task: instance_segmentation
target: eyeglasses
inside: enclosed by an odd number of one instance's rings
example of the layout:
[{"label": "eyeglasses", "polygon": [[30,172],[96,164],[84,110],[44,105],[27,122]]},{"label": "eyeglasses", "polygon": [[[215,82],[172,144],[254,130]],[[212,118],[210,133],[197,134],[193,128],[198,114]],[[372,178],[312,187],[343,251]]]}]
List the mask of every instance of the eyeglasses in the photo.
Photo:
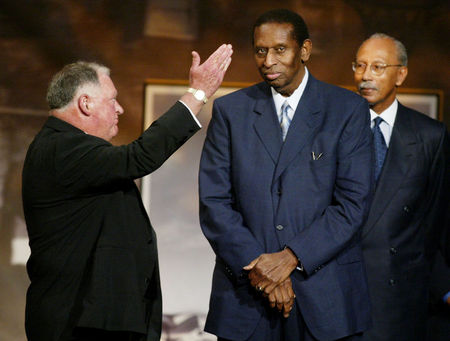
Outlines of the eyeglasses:
[{"label": "eyeglasses", "polygon": [[[380,63],[376,63],[374,64],[370,64],[370,69],[372,74],[376,76],[381,76],[385,71],[387,67],[401,67],[404,65],[398,64],[390,64]],[[357,74],[361,74],[364,73],[368,65],[364,63],[356,62],[352,62],[352,67],[353,71]]]}]

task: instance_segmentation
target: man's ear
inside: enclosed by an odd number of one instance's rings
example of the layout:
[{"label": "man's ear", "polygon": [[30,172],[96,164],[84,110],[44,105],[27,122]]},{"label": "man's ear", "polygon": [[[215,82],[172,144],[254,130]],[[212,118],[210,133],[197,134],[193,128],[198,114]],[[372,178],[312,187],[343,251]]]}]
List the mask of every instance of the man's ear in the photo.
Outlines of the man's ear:
[{"label": "man's ear", "polygon": [[303,63],[304,63],[309,60],[311,54],[312,48],[312,41],[309,39],[305,39],[301,47],[301,59]]},{"label": "man's ear", "polygon": [[408,73],[408,68],[405,66],[401,66],[403,67],[399,67],[397,73],[397,77],[395,85],[398,87],[401,86],[404,81],[405,80]]},{"label": "man's ear", "polygon": [[83,94],[79,96],[78,101],[78,107],[80,111],[83,115],[89,116],[91,115],[92,105],[90,98],[87,94]]}]

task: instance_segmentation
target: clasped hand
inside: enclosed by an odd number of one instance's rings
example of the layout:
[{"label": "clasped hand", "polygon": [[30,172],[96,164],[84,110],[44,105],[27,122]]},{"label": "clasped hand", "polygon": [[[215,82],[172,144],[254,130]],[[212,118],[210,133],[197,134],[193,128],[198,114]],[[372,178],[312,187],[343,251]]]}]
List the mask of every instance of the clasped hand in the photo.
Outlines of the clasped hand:
[{"label": "clasped hand", "polygon": [[283,316],[288,317],[294,303],[295,295],[292,286],[290,275],[297,265],[298,261],[296,257],[289,248],[279,252],[270,254],[263,254],[256,258],[243,269],[249,271],[248,276],[253,287],[262,292],[264,296],[268,298],[271,308],[277,308],[280,312],[283,311]]}]

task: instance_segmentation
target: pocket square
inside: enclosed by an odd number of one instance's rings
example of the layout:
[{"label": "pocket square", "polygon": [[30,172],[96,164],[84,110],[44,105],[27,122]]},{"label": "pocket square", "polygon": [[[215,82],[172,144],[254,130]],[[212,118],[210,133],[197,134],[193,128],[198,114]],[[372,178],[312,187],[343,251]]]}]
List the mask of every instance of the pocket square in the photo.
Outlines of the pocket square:
[{"label": "pocket square", "polygon": [[312,159],[314,160],[318,160],[322,157],[323,153],[320,153],[316,154],[313,150],[312,155]]}]

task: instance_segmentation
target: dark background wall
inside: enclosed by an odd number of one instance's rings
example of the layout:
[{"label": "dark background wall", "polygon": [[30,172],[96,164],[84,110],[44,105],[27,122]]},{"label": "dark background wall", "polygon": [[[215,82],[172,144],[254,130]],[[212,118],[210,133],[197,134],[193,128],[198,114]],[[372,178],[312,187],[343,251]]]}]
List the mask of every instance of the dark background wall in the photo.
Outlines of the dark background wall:
[{"label": "dark background wall", "polygon": [[258,15],[267,10],[280,6],[294,10],[301,14],[309,26],[313,47],[313,54],[308,66],[314,77],[338,85],[353,86],[353,76],[350,65],[361,41],[374,32],[384,32],[404,42],[409,52],[409,73],[404,88],[441,89],[444,95],[444,121],[450,126],[449,22],[450,6],[446,0],[289,0],[283,1],[263,0],[78,0],[0,0],[0,242],[0,340],[12,341],[24,340],[23,325],[23,311],[27,279],[23,265],[10,266],[11,239],[24,234],[23,216],[21,212],[20,173],[24,155],[30,139],[44,120],[46,114],[45,93],[50,77],[65,64],[78,60],[98,61],[110,67],[125,113],[120,119],[120,132],[113,142],[119,144],[129,142],[140,134],[143,122],[143,91],[145,78],[187,79],[191,58],[190,51],[196,49],[204,59],[223,42],[234,44],[233,62],[225,78],[227,82],[256,82],[260,80],[254,65],[251,47],[251,26]]},{"label": "dark background wall", "polygon": [[[204,58],[223,42],[232,43],[235,51],[232,64],[226,77],[225,81],[257,82],[259,78],[254,65],[251,48],[251,26],[255,18],[264,11],[281,5],[299,12],[308,24],[313,42],[313,55],[308,67],[317,78],[334,84],[353,85],[350,64],[361,41],[372,33],[379,31],[392,35],[403,41],[408,50],[410,59],[409,67],[410,71],[404,87],[442,89],[445,94],[445,122],[449,123],[450,84],[449,79],[449,6],[446,0],[364,0],[288,0],[284,1],[254,0],[200,0],[196,1],[94,0],[63,1],[49,0],[1,0],[0,5],[0,107],[47,110],[44,99],[47,85],[51,76],[65,64],[79,59],[99,61],[111,67],[113,72],[112,76],[119,91],[119,98],[127,112],[121,119],[120,126],[121,131],[115,142],[122,143],[138,136],[142,126],[143,82],[147,78],[187,79],[191,59],[190,51],[196,49]],[[193,38],[189,40],[154,37],[143,34],[149,19],[148,8],[161,6],[161,2],[178,7],[180,2],[189,4],[193,13],[187,27],[194,30]],[[171,11],[165,7],[160,13]]]}]

